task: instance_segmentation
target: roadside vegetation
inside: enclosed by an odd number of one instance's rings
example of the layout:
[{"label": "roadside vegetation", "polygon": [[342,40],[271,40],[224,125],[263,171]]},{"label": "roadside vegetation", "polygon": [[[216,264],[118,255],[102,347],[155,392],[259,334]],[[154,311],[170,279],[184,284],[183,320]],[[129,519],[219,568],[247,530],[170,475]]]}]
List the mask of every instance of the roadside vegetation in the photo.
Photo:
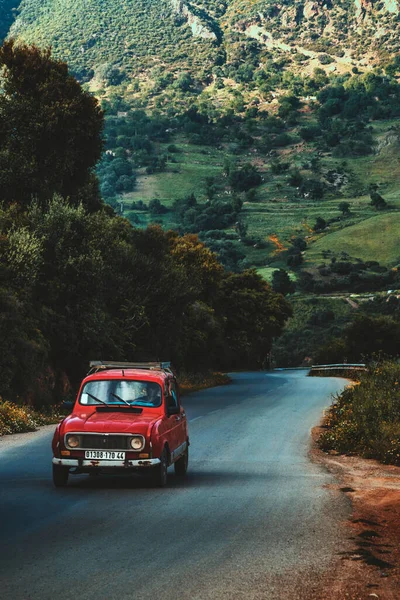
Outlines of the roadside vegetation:
[{"label": "roadside vegetation", "polygon": [[366,458],[373,458],[388,464],[400,465],[400,364],[389,361],[384,361],[370,366],[368,372],[362,375],[359,383],[352,385],[345,389],[343,393],[337,396],[326,417],[326,429],[320,438],[319,443],[323,451],[333,451],[345,454],[357,454]]},{"label": "roadside vegetation", "polygon": [[179,386],[181,394],[184,395],[212,387],[226,385],[230,383],[231,379],[227,374],[209,371],[204,373],[198,373],[179,372],[178,375]]},{"label": "roadside vegetation", "polygon": [[44,413],[27,406],[20,406],[12,402],[0,400],[0,436],[9,434],[20,433],[24,433],[34,431],[40,426],[57,423],[59,419],[56,411],[54,410]]}]

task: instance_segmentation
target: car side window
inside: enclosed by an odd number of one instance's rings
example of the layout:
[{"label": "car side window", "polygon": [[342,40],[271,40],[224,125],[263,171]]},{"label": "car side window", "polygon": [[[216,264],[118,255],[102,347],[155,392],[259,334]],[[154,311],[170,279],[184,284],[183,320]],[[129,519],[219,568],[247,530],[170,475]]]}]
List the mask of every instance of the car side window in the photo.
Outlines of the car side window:
[{"label": "car side window", "polygon": [[177,389],[176,385],[174,381],[170,380],[167,385],[167,389],[168,407],[175,407],[179,406]]}]

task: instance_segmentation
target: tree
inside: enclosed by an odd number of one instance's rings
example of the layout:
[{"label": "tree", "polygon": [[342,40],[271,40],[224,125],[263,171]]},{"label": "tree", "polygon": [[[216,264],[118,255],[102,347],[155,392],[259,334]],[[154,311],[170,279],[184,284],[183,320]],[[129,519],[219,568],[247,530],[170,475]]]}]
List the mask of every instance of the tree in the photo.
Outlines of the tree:
[{"label": "tree", "polygon": [[186,92],[190,90],[193,85],[193,79],[190,73],[188,72],[182,72],[178,77],[175,84],[175,87],[181,90],[181,91]]},{"label": "tree", "polygon": [[247,202],[257,202],[257,190],[254,188],[250,188],[245,194],[245,198]]},{"label": "tree", "polygon": [[292,239],[292,245],[297,248],[301,251],[305,250],[307,248],[307,244],[305,240],[302,238],[299,237]]},{"label": "tree", "polygon": [[303,257],[302,252],[306,246],[300,245],[300,242],[306,243],[300,237],[295,240],[293,240],[292,244],[289,248],[287,254],[287,265],[292,267],[296,267],[303,263]]},{"label": "tree", "polygon": [[325,229],[327,225],[326,220],[321,217],[317,217],[316,222],[313,228],[313,230],[317,232]]},{"label": "tree", "polygon": [[[0,198],[9,204],[15,201],[26,207],[33,196],[42,202],[48,200],[57,192],[78,202],[78,194],[93,178],[92,170],[101,155],[102,147],[103,114],[96,99],[82,89],[76,80],[70,75],[66,64],[52,59],[50,50],[41,50],[35,46],[17,45],[10,39],[0,49],[0,70],[3,80],[3,92],[0,96]],[[101,205],[97,196],[88,196],[85,201],[90,208],[97,208]]]},{"label": "tree", "polygon": [[283,294],[285,296],[295,291],[295,284],[291,281],[289,275],[284,269],[280,269],[273,272],[272,281],[272,289],[276,292]]},{"label": "tree", "polygon": [[150,214],[153,216],[164,214],[168,209],[161,203],[159,199],[151,199],[148,206]]},{"label": "tree", "polygon": [[298,168],[296,168],[291,172],[289,177],[288,180],[288,184],[293,187],[300,187],[304,180],[304,179],[300,172]]},{"label": "tree", "polygon": [[345,337],[347,357],[350,360],[360,360],[377,353],[383,353],[390,356],[398,356],[400,352],[400,347],[399,343],[400,335],[400,323],[389,316],[378,316],[376,317],[360,315],[355,318],[354,322],[347,327],[345,331]]},{"label": "tree", "polygon": [[383,197],[375,190],[371,190],[370,193],[371,203],[369,203],[377,209],[375,210],[381,210],[387,207],[387,204]]},{"label": "tree", "polygon": [[350,214],[350,204],[347,202],[344,201],[339,203],[339,210],[342,212],[343,216]]},{"label": "tree", "polygon": [[253,270],[247,270],[242,273],[226,275],[221,282],[216,305],[217,314],[223,316],[224,324],[224,354],[220,358],[221,366],[229,364],[242,368],[248,368],[265,365],[274,338],[280,334],[287,319],[292,313],[290,305],[281,295],[274,292],[266,281]]},{"label": "tree", "polygon": [[246,191],[252,188],[254,188],[260,185],[262,181],[262,178],[256,167],[249,163],[245,163],[242,168],[236,169],[231,169],[229,173],[229,182],[232,188],[237,191]]}]

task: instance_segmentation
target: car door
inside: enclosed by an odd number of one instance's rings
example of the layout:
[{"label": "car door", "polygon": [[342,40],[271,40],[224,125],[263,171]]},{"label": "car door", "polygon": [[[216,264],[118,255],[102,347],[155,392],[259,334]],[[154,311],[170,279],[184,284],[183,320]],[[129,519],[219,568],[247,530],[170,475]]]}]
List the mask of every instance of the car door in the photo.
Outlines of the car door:
[{"label": "car door", "polygon": [[179,407],[179,414],[176,416],[180,418],[176,420],[177,426],[177,430],[176,434],[177,438],[177,455],[179,456],[185,450],[187,438],[187,423],[186,414],[183,408],[180,403],[180,397],[179,388],[176,380],[171,380],[170,387],[170,391],[171,395],[174,399],[175,405]]},{"label": "car door", "polygon": [[[180,430],[181,418],[176,395],[172,394],[171,379],[167,379],[165,387],[166,415],[166,426],[167,428],[166,435],[171,455],[172,463],[179,452],[178,447],[180,444]],[[174,414],[169,414],[170,409],[175,410]]]}]

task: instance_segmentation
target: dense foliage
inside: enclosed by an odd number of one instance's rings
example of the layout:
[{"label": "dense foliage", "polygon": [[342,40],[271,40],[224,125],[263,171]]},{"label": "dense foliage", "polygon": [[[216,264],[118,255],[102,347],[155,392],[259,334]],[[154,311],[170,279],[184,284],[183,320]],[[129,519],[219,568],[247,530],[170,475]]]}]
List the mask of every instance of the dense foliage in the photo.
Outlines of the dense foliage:
[{"label": "dense foliage", "polygon": [[400,367],[398,363],[384,362],[371,366],[368,372],[362,376],[360,383],[347,388],[344,392],[337,397],[328,414],[326,424],[328,428],[322,435],[320,439],[320,445],[325,450],[333,450],[343,453],[356,453],[368,458],[376,458],[386,463],[400,465]]},{"label": "dense foliage", "polygon": [[35,47],[16,46],[12,39],[0,47],[0,71],[3,83],[0,98],[0,198],[9,204],[15,201],[21,204],[27,204],[32,196],[41,201],[55,193],[59,193],[78,202],[83,199],[85,192],[91,193],[90,203],[95,206],[100,203],[90,188],[93,184],[90,172],[101,155],[102,148],[101,133],[103,125],[103,116],[96,99],[83,91],[75,79],[69,74],[67,64],[50,59],[50,50],[42,51]]},{"label": "dense foliage", "polygon": [[289,319],[282,334],[275,342],[273,348],[273,360],[276,365],[285,367],[299,365],[353,362],[357,363],[371,360],[376,354],[397,359],[400,355],[400,300],[397,295],[380,293],[373,299],[368,300],[355,298],[349,302],[344,298],[310,296],[306,297],[296,296],[290,298],[293,309],[293,317]]},{"label": "dense foliage", "polygon": [[134,0],[122,0],[116,4],[114,0],[100,0],[90,3],[83,0],[60,2],[49,2],[49,10],[43,10],[43,3],[36,0],[22,0],[20,18],[16,21],[12,30],[13,35],[17,35],[29,43],[35,42],[42,46],[53,45],[56,55],[67,58],[78,78],[86,81],[95,77],[100,85],[115,86],[126,83],[132,74],[136,77],[140,68],[150,69],[160,65],[160,60],[178,71],[185,69],[189,55],[193,62],[193,66],[200,70],[202,64],[208,63],[217,50],[213,43],[202,39],[194,40],[185,19],[174,10],[172,2],[163,0]]},{"label": "dense foliage", "polygon": [[61,394],[66,385],[65,376],[75,385],[93,356],[144,359],[168,356],[177,366],[193,369],[214,366],[256,366],[265,361],[273,339],[278,334],[290,312],[289,305],[253,271],[232,275],[223,271],[214,254],[193,235],[179,236],[154,227],[145,230],[133,229],[126,220],[108,215],[105,211],[89,214],[81,205],[74,207],[60,197],[54,197],[44,212],[36,202],[16,222],[11,209],[4,209],[1,216],[2,301],[1,365],[2,369],[1,393],[7,397],[25,396],[28,392],[42,400]]}]

